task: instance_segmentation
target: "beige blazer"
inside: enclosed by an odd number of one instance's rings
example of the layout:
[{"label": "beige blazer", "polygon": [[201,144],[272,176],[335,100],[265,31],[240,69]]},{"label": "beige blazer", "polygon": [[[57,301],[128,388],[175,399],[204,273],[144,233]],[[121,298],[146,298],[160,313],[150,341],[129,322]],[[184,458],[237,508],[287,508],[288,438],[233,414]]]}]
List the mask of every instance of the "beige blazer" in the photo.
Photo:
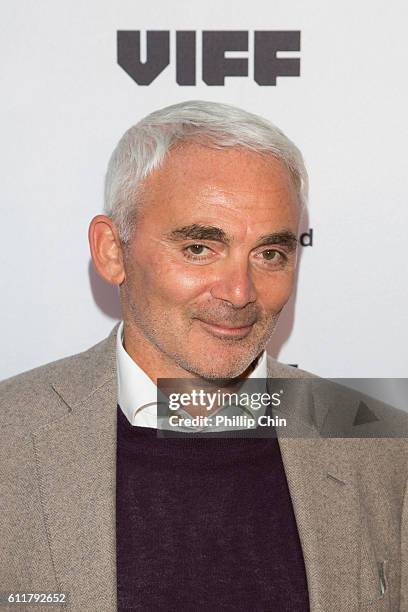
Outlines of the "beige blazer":
[{"label": "beige blazer", "polygon": [[[115,487],[117,389],[116,384],[115,327],[108,338],[87,351],[27,372],[0,383],[0,496],[1,516],[0,539],[0,592],[68,592],[69,604],[65,609],[81,612],[113,612],[116,608]],[[336,416],[330,409],[330,401],[317,392],[310,403],[292,402],[287,408],[304,438],[278,437],[304,555],[311,612],[408,611],[408,495],[406,491],[408,450],[407,438],[327,438],[320,435],[321,427],[336,421]],[[269,359],[269,377],[308,377],[307,373]],[[407,416],[394,411],[381,413],[370,435],[382,418],[407,429]],[[56,606],[0,608],[17,610],[62,609]],[[348,409],[348,416],[355,424],[358,409],[357,404]]]}]

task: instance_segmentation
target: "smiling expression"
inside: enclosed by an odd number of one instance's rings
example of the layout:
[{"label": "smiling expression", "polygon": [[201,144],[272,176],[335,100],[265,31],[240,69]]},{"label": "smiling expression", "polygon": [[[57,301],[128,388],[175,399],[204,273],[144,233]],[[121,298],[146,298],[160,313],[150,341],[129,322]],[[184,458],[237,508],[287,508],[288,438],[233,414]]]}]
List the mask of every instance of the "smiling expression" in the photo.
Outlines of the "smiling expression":
[{"label": "smiling expression", "polygon": [[148,374],[155,372],[164,377],[200,376],[206,378],[233,378],[244,374],[266,345],[275,327],[279,314],[293,290],[296,261],[299,206],[293,180],[283,163],[270,155],[264,156],[239,148],[215,149],[187,142],[171,150],[160,168],[152,172],[143,183],[143,202],[137,213],[133,236],[125,252],[125,280],[121,286],[121,299],[125,324],[125,349]]}]

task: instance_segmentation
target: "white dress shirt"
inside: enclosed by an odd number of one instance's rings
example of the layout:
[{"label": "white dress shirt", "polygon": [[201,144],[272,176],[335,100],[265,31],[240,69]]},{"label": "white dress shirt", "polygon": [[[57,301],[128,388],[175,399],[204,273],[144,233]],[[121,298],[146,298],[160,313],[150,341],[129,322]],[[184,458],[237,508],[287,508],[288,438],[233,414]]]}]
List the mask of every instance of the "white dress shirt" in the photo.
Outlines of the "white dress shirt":
[{"label": "white dress shirt", "polygon": [[[132,425],[157,429],[157,386],[134,360],[127,353],[123,345],[123,320],[119,326],[117,334],[116,349],[118,394],[118,403],[122,411]],[[249,379],[258,378],[267,379],[267,354],[264,350],[257,360],[256,366],[248,377]],[[256,417],[264,413],[264,409],[256,410]],[[225,430],[230,428],[224,427],[217,427],[218,432],[221,429]],[[248,409],[255,417],[255,413],[248,405]],[[245,382],[241,387],[240,392],[244,391]],[[211,429],[203,428],[207,431]]]}]

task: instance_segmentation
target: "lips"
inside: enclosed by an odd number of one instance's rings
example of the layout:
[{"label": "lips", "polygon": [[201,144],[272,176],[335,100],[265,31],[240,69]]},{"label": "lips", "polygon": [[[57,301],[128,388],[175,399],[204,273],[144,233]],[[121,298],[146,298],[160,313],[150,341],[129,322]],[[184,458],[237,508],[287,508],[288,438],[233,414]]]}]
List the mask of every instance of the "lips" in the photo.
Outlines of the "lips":
[{"label": "lips", "polygon": [[254,322],[250,324],[237,326],[233,326],[226,324],[214,323],[206,321],[199,319],[197,319],[207,331],[209,331],[214,335],[221,337],[245,337],[251,330]]}]

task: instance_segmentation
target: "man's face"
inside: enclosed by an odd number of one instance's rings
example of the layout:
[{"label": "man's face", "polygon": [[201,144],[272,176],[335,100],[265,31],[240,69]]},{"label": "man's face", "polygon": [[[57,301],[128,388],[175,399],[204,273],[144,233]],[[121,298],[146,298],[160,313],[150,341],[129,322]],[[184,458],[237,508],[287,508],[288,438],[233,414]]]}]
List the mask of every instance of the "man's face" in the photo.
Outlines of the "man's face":
[{"label": "man's face", "polygon": [[161,365],[175,377],[183,377],[182,371],[205,378],[233,378],[242,374],[265,347],[273,331],[280,312],[290,296],[294,280],[299,209],[292,179],[283,164],[271,156],[263,158],[256,154],[238,149],[213,149],[190,143],[172,150],[161,168],[153,172],[145,181],[143,203],[137,214],[134,234],[125,256],[126,279],[120,289],[125,323],[135,341],[132,352],[143,362],[143,355]]}]

